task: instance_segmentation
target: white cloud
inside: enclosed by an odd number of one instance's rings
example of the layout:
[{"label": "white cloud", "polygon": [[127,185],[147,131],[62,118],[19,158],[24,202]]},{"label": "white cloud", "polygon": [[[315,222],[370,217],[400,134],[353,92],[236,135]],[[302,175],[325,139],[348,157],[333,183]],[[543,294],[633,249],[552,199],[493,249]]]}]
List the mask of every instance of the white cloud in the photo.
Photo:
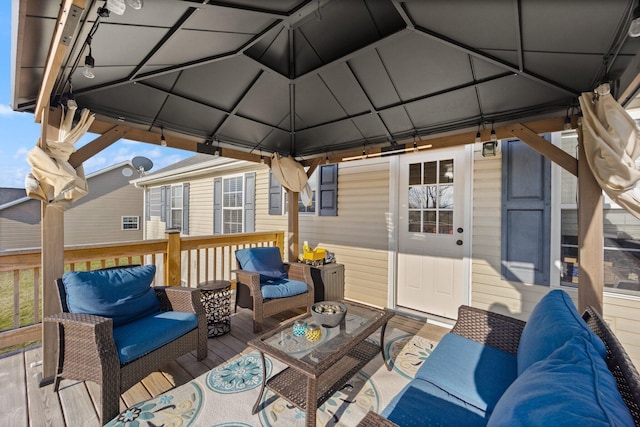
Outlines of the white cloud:
[{"label": "white cloud", "polygon": [[20,114],[20,113],[13,111],[13,109],[8,105],[4,104],[0,104],[0,116],[9,116],[16,115]]},{"label": "white cloud", "polygon": [[29,149],[25,147],[19,147],[14,154],[14,159],[19,159],[24,160]]}]

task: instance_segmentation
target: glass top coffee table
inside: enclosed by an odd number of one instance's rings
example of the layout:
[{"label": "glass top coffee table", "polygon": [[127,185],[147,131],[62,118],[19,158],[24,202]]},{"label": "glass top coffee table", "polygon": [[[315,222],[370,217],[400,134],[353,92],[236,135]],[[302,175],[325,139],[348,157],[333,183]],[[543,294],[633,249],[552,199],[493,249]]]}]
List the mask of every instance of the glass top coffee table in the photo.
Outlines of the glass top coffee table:
[{"label": "glass top coffee table", "polygon": [[[260,393],[253,409],[254,414],[258,411],[263,394],[266,387],[302,410],[306,412],[306,426],[315,426],[317,408],[336,392],[380,351],[386,367],[391,369],[384,354],[384,335],[387,323],[394,313],[387,309],[380,309],[348,301],[340,301],[347,306],[347,314],[341,324],[333,328],[321,327],[321,336],[317,342],[308,341],[304,336],[294,336],[293,327],[296,320],[303,320],[309,323],[314,323],[311,314],[306,314],[295,318],[275,330],[266,333],[247,343],[261,352],[264,379]],[[286,364],[287,368],[266,380],[265,354]],[[381,327],[380,346],[365,340]],[[306,387],[301,386],[306,383]]]}]

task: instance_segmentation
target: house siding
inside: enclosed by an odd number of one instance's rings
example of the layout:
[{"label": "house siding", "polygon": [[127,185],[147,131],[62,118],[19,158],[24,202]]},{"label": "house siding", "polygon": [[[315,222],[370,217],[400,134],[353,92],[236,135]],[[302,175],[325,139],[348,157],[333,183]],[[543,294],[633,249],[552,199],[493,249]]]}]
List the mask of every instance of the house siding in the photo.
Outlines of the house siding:
[{"label": "house siding", "polygon": [[[66,209],[64,215],[64,245],[104,243],[143,240],[143,190],[134,187],[122,173],[123,168],[131,168],[124,165],[89,178],[89,193],[77,202]],[[41,201],[30,199],[0,211],[0,250],[35,248],[41,247],[40,219]],[[140,230],[121,230],[122,216],[139,216]]]},{"label": "house siding", "polygon": [[[471,305],[480,308],[519,318],[526,321],[536,305],[552,288],[547,286],[535,285],[502,280],[501,275],[501,249],[500,245],[501,221],[501,157],[485,158],[476,156],[474,163],[473,224]],[[615,295],[606,292],[604,299],[604,318],[610,325],[636,365],[640,367],[640,320],[640,306],[638,297]],[[577,306],[578,292],[573,288],[563,287]]]}]

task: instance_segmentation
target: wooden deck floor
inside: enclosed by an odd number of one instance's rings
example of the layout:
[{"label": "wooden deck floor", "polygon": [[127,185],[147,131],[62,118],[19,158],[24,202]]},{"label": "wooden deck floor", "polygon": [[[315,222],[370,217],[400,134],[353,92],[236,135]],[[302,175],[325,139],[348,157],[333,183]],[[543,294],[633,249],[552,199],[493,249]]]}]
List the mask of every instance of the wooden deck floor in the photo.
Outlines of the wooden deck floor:
[{"label": "wooden deck floor", "polygon": [[[27,350],[0,358],[0,426],[55,426],[99,426],[99,420],[96,404],[99,394],[98,386],[92,382],[62,381],[59,394],[54,393],[52,385],[40,388],[39,384],[41,369],[38,363],[42,358],[42,348],[38,346]],[[223,336],[209,339],[208,348],[208,357],[199,363],[193,354],[186,355],[167,365],[163,372],[153,373],[134,386],[121,396],[120,404],[122,409],[141,401],[151,398],[176,386],[184,384],[242,352],[248,350],[247,341],[255,337],[252,331],[251,311],[239,308],[237,313],[233,315],[231,332]],[[437,342],[449,330],[397,314],[390,322],[388,326],[422,336]],[[265,329],[276,327],[281,320],[286,320],[287,315],[277,318],[270,318],[265,324]]]}]

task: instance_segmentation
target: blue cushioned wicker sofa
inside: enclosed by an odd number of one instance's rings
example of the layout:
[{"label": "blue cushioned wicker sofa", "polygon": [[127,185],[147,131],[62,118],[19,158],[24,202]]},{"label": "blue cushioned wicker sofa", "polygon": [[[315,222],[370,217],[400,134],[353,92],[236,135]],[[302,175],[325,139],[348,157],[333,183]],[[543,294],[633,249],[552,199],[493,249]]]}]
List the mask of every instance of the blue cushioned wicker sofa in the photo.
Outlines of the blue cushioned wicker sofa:
[{"label": "blue cushioned wicker sofa", "polygon": [[637,371],[611,330],[590,307],[581,318],[567,293],[561,290],[553,290],[546,295],[535,308],[528,322],[465,306],[460,308],[458,321],[450,333],[444,336],[412,380],[390,403],[380,415],[370,412],[359,426],[384,425],[417,426],[627,426],[640,425],[640,379]]}]

